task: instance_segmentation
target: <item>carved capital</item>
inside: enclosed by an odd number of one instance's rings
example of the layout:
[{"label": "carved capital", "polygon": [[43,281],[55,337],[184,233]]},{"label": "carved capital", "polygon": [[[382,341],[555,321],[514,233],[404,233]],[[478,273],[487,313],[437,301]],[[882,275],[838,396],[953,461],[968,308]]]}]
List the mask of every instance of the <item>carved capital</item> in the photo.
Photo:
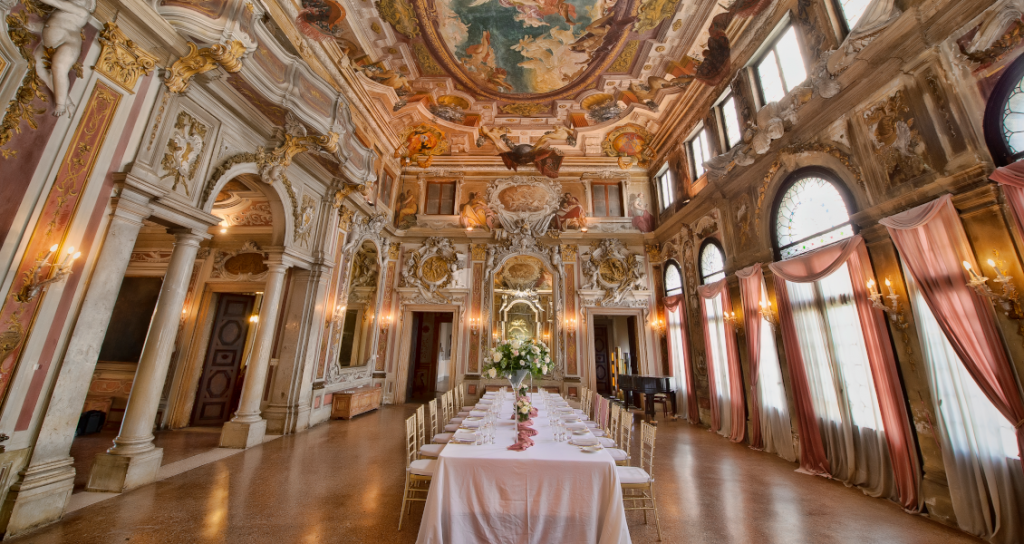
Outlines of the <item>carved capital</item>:
[{"label": "carved capital", "polygon": [[165,84],[171,93],[180,93],[186,91],[192,78],[196,75],[208,72],[219,66],[232,73],[240,71],[242,66],[241,59],[246,52],[244,44],[240,41],[235,40],[227,44],[215,44],[209,47],[200,49],[192,42],[188,43],[189,53],[174,62],[168,70],[168,74],[165,80]]},{"label": "carved capital", "polygon": [[140,77],[147,75],[155,68],[158,59],[154,56],[140,48],[122,32],[114,22],[107,22],[99,37],[102,47],[99,58],[94,68],[100,73],[106,76],[112,81],[129,92],[133,92]]}]

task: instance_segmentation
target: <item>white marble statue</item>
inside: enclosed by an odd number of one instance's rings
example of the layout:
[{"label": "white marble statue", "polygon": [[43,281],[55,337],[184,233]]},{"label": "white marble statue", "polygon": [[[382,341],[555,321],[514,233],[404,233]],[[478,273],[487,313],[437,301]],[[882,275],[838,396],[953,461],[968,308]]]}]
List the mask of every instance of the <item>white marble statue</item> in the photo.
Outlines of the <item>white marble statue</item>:
[{"label": "white marble statue", "polygon": [[[53,93],[55,102],[53,116],[59,116],[72,111],[69,95],[69,73],[81,54],[82,46],[81,32],[87,24],[96,6],[96,0],[39,0],[55,9],[46,20],[41,29],[41,41],[34,51],[36,73],[39,77]],[[46,49],[52,49],[48,69],[45,60]]]}]

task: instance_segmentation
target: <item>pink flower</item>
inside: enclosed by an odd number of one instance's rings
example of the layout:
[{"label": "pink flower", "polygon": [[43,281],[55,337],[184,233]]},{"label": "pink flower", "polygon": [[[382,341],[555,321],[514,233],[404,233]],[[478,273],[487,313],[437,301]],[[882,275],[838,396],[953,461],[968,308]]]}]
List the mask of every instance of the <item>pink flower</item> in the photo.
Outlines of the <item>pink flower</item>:
[{"label": "pink flower", "polygon": [[519,355],[519,351],[517,350],[513,350],[512,352],[513,356],[517,356]]}]

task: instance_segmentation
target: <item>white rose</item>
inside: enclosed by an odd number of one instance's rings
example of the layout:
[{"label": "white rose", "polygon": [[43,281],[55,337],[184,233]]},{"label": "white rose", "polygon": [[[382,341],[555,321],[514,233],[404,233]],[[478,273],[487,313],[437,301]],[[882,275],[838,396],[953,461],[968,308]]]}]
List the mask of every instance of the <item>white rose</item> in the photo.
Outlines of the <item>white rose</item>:
[{"label": "white rose", "polygon": [[530,409],[529,406],[525,406],[525,405],[520,408],[520,413],[527,414],[525,413],[529,413]]},{"label": "white rose", "polygon": [[548,367],[545,365],[541,367],[541,370],[542,374],[547,374],[548,372]]},{"label": "white rose", "polygon": [[519,340],[513,340],[511,344],[512,347],[517,349],[521,346],[522,342]]},{"label": "white rose", "polygon": [[500,361],[502,357],[500,353],[499,352],[495,352],[492,356],[493,361],[496,363]]},{"label": "white rose", "polygon": [[493,368],[492,368],[488,370],[488,374],[491,379],[495,378],[497,373],[495,369]]},{"label": "white rose", "polygon": [[550,363],[550,358],[549,356],[545,356],[544,361],[546,363]]}]

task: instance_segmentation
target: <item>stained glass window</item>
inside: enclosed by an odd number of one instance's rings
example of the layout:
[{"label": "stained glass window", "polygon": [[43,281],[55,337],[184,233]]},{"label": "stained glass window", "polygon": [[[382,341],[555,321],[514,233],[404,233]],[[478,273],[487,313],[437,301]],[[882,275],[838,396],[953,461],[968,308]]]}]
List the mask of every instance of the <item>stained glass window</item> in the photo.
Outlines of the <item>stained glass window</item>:
[{"label": "stained glass window", "polygon": [[679,266],[674,262],[670,261],[666,263],[665,278],[665,288],[666,296],[670,296],[677,295],[682,293],[682,278]]},{"label": "stained glass window", "polygon": [[700,266],[702,279],[702,283],[706,284],[715,282],[724,278],[724,255],[720,247],[715,242],[710,242],[705,244],[701,251],[700,258]]},{"label": "stained glass window", "polygon": [[781,197],[776,218],[776,235],[781,257],[785,259],[852,236],[853,231],[845,201],[833,182],[826,179],[819,173],[812,173],[799,178]]},{"label": "stained glass window", "polygon": [[1002,115],[1002,126],[1003,136],[1012,154],[1016,155],[1024,151],[1024,78],[1015,85],[1005,103]]}]

